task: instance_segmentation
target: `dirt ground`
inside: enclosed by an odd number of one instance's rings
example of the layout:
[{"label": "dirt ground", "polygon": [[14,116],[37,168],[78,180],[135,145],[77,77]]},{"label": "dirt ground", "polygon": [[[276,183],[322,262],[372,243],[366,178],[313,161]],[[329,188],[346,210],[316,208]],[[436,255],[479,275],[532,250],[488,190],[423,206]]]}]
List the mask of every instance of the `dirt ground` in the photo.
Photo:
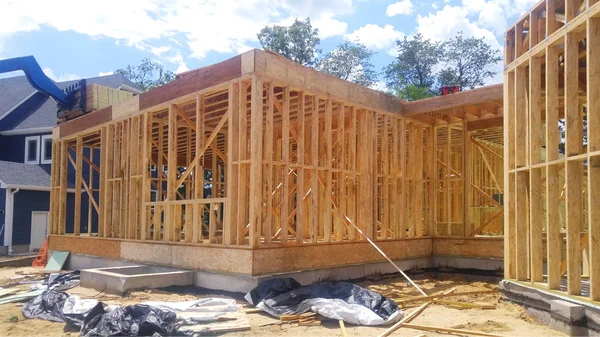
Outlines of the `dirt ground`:
[{"label": "dirt ground", "polygon": [[[453,302],[495,304],[496,309],[457,309],[433,303],[410,324],[473,330],[506,336],[562,336],[563,334],[546,326],[536,323],[521,307],[503,300],[498,293],[470,295],[447,298]],[[207,297],[235,298],[243,311],[249,307],[240,294],[221,294],[191,287],[159,290],[134,291],[123,297],[102,293],[92,289],[77,287],[66,291],[72,294],[76,294],[83,298],[95,298],[108,304],[128,305],[150,300],[157,301],[179,301]],[[11,304],[0,305],[0,336],[79,336],[78,331],[67,331],[64,323],[57,323],[36,319],[25,319],[21,312],[22,304]],[[288,323],[264,326],[259,325],[279,321],[265,313],[249,313],[247,316],[252,327],[250,331],[229,333],[238,336],[343,336],[337,321],[323,321],[321,326],[299,326],[295,323]],[[433,294],[445,291],[455,287],[457,293],[461,292],[497,289],[497,282],[469,282],[457,275],[444,280],[425,278],[415,281],[426,293]],[[401,277],[392,277],[366,280],[357,284],[372,290],[384,293],[397,300],[420,295],[417,291]],[[23,273],[29,273],[37,269],[29,267],[20,268],[0,268],[0,286],[5,287],[29,278],[11,279]],[[346,324],[348,336],[375,336],[384,331],[385,327],[354,326]],[[443,336],[437,333],[401,328],[391,336],[415,336],[423,334],[430,336]],[[423,302],[408,304],[401,309],[408,314]]]}]

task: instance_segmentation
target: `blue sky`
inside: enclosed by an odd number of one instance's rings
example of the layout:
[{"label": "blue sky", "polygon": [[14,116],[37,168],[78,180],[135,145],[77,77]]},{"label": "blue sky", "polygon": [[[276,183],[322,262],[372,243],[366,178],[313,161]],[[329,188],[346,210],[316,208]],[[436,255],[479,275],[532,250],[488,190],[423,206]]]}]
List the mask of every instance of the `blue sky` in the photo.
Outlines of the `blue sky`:
[{"label": "blue sky", "polygon": [[[255,34],[267,24],[290,24],[296,18],[310,17],[314,27],[319,28],[323,53],[334,49],[341,41],[358,39],[376,52],[373,62],[378,71],[392,61],[395,53],[395,40],[417,33],[436,41],[443,41],[462,31],[468,36],[483,38],[495,48],[502,49],[504,30],[539,0],[443,0],[429,1],[407,0],[394,1],[374,0],[250,0],[243,1],[223,0],[113,0],[93,1],[71,0],[0,0],[0,59],[28,55],[34,55],[46,73],[57,81],[106,74],[129,64],[138,64],[142,58],[147,57],[164,65],[167,69],[178,72],[201,67],[224,60],[252,48],[260,48]],[[497,64],[498,75],[490,83],[501,82],[501,65]]]}]

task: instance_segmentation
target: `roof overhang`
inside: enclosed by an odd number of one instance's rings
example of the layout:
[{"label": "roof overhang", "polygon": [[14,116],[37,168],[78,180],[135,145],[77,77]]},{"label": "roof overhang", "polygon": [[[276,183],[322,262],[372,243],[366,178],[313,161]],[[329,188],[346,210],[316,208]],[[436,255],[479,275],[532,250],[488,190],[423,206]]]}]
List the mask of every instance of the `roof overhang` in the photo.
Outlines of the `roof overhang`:
[{"label": "roof overhang", "polygon": [[[3,188],[18,189],[36,191],[48,191],[48,193],[51,189],[51,187],[42,186],[26,185],[9,184],[5,184]],[[67,189],[68,194],[69,193],[76,193],[75,189],[70,188],[72,189]]]},{"label": "roof overhang", "polygon": [[32,134],[52,132],[53,127],[42,127],[38,128],[32,128],[22,129],[10,130],[0,131],[0,135],[6,136],[21,135],[27,135]]}]

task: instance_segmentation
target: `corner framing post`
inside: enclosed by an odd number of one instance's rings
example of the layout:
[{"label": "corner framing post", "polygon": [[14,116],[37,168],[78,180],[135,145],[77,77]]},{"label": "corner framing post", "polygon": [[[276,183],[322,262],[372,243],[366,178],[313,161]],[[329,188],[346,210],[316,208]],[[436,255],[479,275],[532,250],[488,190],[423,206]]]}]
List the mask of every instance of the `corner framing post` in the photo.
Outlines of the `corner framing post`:
[{"label": "corner framing post", "polygon": [[250,175],[250,189],[249,210],[250,220],[249,224],[250,246],[255,247],[259,246],[261,236],[260,231],[260,227],[262,215],[262,200],[261,196],[262,186],[262,161],[263,123],[263,90],[262,79],[253,76],[252,80],[251,103],[251,130]]}]

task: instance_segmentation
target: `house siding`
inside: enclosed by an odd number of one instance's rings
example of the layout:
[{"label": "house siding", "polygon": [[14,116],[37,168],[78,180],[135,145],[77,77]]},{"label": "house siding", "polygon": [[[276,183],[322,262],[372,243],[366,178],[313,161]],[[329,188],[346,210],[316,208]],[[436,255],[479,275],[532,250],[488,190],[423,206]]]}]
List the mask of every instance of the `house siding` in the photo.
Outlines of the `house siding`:
[{"label": "house siding", "polygon": [[0,246],[4,246],[4,233],[6,229],[5,226],[5,220],[6,208],[5,210],[6,202],[6,189],[2,188],[0,188],[0,226],[1,230],[0,237]]},{"label": "house siding", "polygon": [[[40,137],[40,143],[38,149],[39,152],[41,149],[41,135],[51,135],[51,133],[40,133],[38,134],[24,135],[4,136],[0,135],[0,149],[3,149],[0,152],[0,160],[13,162],[24,163],[25,161],[25,141],[26,137],[35,136]],[[46,172],[50,173],[51,164],[42,164],[38,166],[43,168]]]},{"label": "house siding", "polygon": [[43,212],[49,212],[49,207],[50,193],[45,191],[38,191],[22,190],[14,194],[13,221],[13,226],[12,245],[24,245],[30,243],[31,235],[31,220],[32,212],[36,211]]}]

